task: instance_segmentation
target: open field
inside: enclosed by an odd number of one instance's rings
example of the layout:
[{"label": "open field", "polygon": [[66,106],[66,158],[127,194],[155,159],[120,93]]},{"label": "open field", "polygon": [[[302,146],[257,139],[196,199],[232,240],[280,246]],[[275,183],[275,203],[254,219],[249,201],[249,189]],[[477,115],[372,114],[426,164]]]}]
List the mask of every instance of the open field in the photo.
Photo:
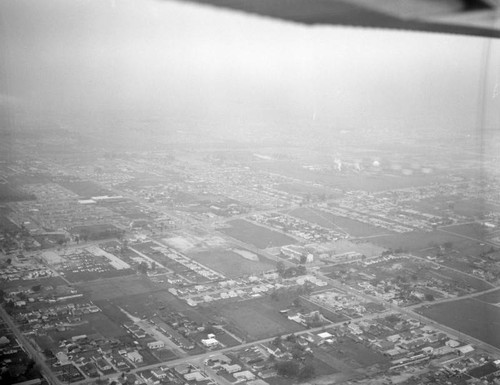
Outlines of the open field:
[{"label": "open field", "polygon": [[91,181],[61,181],[57,183],[67,189],[77,194],[81,197],[87,197],[107,195],[111,195],[110,191],[106,189]]},{"label": "open field", "polygon": [[123,279],[127,279],[124,276],[135,275],[135,271],[131,269],[116,270],[112,268],[108,270],[100,272],[88,271],[80,271],[76,272],[68,271],[63,273],[66,279],[73,283],[93,281],[98,279],[102,279],[119,277],[123,277]]},{"label": "open field", "polygon": [[440,269],[439,272],[433,271],[429,271],[430,275],[435,274],[442,278],[448,278],[451,284],[459,282],[466,287],[471,287],[475,291],[482,291],[486,290],[491,289],[491,285],[480,279],[473,276],[467,275],[453,270],[447,269]]},{"label": "open field", "polygon": [[306,181],[322,184],[327,186],[344,190],[354,190],[381,191],[398,188],[403,188],[428,185],[443,180],[442,176],[435,174],[425,175],[421,174],[419,175],[415,174],[410,176],[397,175],[391,175],[378,170],[371,173],[367,173],[351,175],[346,175],[328,172],[317,172],[304,169],[300,163],[292,162],[288,161],[261,162],[250,164],[251,167],[257,169],[275,173]]},{"label": "open field", "polygon": [[108,300],[97,300],[99,301],[93,300],[94,304],[100,308],[105,316],[115,323],[119,324],[123,324],[130,321],[129,317],[124,313],[114,304]]},{"label": "open field", "polygon": [[310,359],[310,363],[313,365],[314,369],[315,376],[324,376],[334,374],[339,372],[339,371],[330,365],[329,366],[328,362],[322,360],[316,357],[312,357],[314,358]]},{"label": "open field", "polygon": [[211,304],[210,307],[205,309],[210,313],[216,315],[228,322],[237,332],[237,334],[249,341],[253,340],[257,340],[287,333],[292,333],[297,331],[304,330],[304,327],[290,320],[284,315],[280,314],[279,310],[289,305],[288,302],[281,304],[266,297],[228,304],[220,303]]},{"label": "open field", "polygon": [[457,236],[437,230],[428,232],[419,231],[415,231],[407,233],[390,235],[386,236],[373,237],[370,241],[375,244],[379,245],[388,249],[397,249],[401,248],[405,251],[411,252],[429,248],[435,245],[441,245],[447,242],[451,242],[455,245],[470,243],[470,240],[466,240]]},{"label": "open field", "polygon": [[4,213],[7,214],[7,210],[0,210],[0,231],[10,233],[16,233],[20,230],[19,226],[18,226],[7,217]]},{"label": "open field", "polygon": [[476,297],[477,300],[484,301],[493,304],[500,304],[500,287],[498,290],[488,293],[482,295],[478,297]]},{"label": "open field", "polygon": [[152,291],[157,289],[151,281],[145,277],[138,275],[132,275],[127,277],[120,277],[102,280],[98,280],[87,283],[83,283],[78,285],[83,291],[89,293],[93,300],[97,300],[110,299],[125,296],[129,296]]},{"label": "open field", "polygon": [[230,278],[266,271],[274,268],[276,264],[263,257],[255,255],[258,259],[256,261],[250,260],[241,256],[237,253],[230,250],[216,249],[187,254],[193,259],[217,271]]},{"label": "open field", "polygon": [[0,288],[3,289],[9,288],[16,287],[30,288],[36,285],[40,284],[43,286],[49,286],[49,285],[54,287],[62,285],[66,285],[66,282],[61,278],[56,276],[54,277],[40,278],[32,280],[24,280],[0,281]]},{"label": "open field", "polygon": [[453,206],[456,214],[465,216],[470,217],[478,217],[483,215],[489,212],[496,212],[500,211],[500,206],[496,205],[485,200],[481,198],[470,198],[455,202]]},{"label": "open field", "polygon": [[365,367],[377,364],[382,364],[386,363],[390,360],[381,353],[371,349],[363,344],[357,343],[348,338],[341,338],[332,346],[323,348],[330,355],[337,359],[353,361],[357,363],[360,367]]},{"label": "open field", "polygon": [[275,186],[274,187],[279,190],[292,194],[299,195],[305,195],[309,194],[316,195],[325,195],[330,198],[331,197],[337,197],[340,195],[334,193],[329,189],[324,188],[320,186],[315,186],[310,184],[300,183],[282,183]]},{"label": "open field", "polygon": [[0,183],[0,202],[13,202],[29,200],[36,200],[36,198],[33,194],[29,194],[22,191],[10,185],[5,183]]},{"label": "open field", "polygon": [[209,321],[206,316],[202,314],[195,308],[187,308],[185,302],[178,299],[167,291],[165,290],[158,290],[153,292],[143,293],[115,298],[111,301],[114,305],[123,309],[134,316],[141,317],[151,317],[155,314],[160,315],[167,315],[171,312],[181,312],[193,321],[201,324]]},{"label": "open field", "polygon": [[464,199],[454,196],[440,196],[419,200],[421,201],[410,203],[413,207],[424,212],[437,215],[443,215],[443,212],[447,210],[452,210],[455,214],[471,218],[480,217],[489,212],[499,211],[500,207],[481,198],[470,198]]},{"label": "open field", "polygon": [[264,249],[270,247],[274,247],[297,243],[297,241],[287,236],[276,231],[270,230],[261,226],[256,225],[244,220],[237,219],[228,222],[232,227],[220,229],[220,231],[232,237],[241,241],[255,246],[260,249]]},{"label": "open field", "polygon": [[419,307],[416,311],[436,321],[437,322],[478,339],[496,347],[500,349],[500,333],[497,332],[500,330],[500,308],[488,303],[475,299],[463,299],[429,306]]},{"label": "open field", "polygon": [[363,237],[384,234],[393,234],[393,232],[355,220],[335,215],[315,209],[307,208],[299,208],[290,212],[290,215],[330,229],[342,230],[354,237]]},{"label": "open field", "polygon": [[482,225],[478,223],[467,223],[469,224],[464,224],[452,226],[447,226],[445,229],[446,231],[473,238],[480,240],[484,240],[488,238],[490,234],[490,232],[487,228]]},{"label": "open field", "polygon": [[47,335],[50,339],[45,343],[57,343],[64,339],[71,339],[71,337],[81,335],[91,335],[97,333],[105,337],[112,338],[125,335],[126,331],[120,325],[113,322],[102,313],[100,311],[99,313],[87,314],[82,317],[82,324],[71,327],[68,327],[64,330],[53,330],[48,332]]}]

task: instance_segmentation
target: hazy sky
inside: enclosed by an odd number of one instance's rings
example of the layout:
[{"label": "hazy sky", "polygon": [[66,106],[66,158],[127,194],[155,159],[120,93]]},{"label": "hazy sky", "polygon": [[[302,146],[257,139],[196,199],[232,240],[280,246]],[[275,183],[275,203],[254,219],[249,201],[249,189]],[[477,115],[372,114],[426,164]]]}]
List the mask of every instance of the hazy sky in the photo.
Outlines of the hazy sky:
[{"label": "hazy sky", "polygon": [[[319,122],[345,127],[399,125],[415,128],[432,126],[470,129],[476,126],[480,91],[485,98],[488,126],[499,125],[500,49],[497,41],[492,44],[488,63],[483,58],[485,39],[447,35],[328,26],[309,27],[172,1],[138,0],[1,0],[0,5],[0,66],[0,104],[14,101],[20,105],[55,111],[70,110],[85,114],[128,112],[138,116],[199,118],[221,123],[225,117],[238,117],[258,121],[285,121],[289,119],[315,117]],[[488,80],[484,90],[480,75],[488,68]]]}]

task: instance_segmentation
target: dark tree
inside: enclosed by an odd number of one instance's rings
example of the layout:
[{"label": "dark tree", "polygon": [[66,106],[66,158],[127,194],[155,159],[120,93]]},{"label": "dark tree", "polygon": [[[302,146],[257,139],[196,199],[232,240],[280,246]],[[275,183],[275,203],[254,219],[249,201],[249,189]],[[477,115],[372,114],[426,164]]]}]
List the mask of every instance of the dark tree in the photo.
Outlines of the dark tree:
[{"label": "dark tree", "polygon": [[299,366],[297,362],[293,361],[281,361],[276,363],[275,368],[278,374],[279,375],[287,377],[296,377],[299,373]]},{"label": "dark tree", "polygon": [[147,263],[143,261],[143,262],[140,263],[137,268],[140,273],[143,274],[147,274],[148,267]]},{"label": "dark tree", "polygon": [[39,292],[41,289],[41,285],[39,284],[37,285],[32,286],[31,290],[34,292]]},{"label": "dark tree", "polygon": [[280,276],[283,276],[285,272],[285,266],[284,262],[280,261],[278,261],[276,265],[276,267],[277,271]]},{"label": "dark tree", "polygon": [[315,373],[315,371],[314,366],[310,363],[306,363],[302,369],[300,371],[298,375],[299,379],[308,379],[314,377]]}]

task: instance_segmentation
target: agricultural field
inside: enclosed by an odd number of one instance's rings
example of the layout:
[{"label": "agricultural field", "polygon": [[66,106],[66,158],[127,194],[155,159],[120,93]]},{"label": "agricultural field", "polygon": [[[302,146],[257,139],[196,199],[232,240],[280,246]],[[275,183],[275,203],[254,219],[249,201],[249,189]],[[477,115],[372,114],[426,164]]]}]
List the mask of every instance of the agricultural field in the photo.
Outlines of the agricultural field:
[{"label": "agricultural field", "polygon": [[0,203],[7,202],[14,202],[30,200],[36,200],[36,198],[33,194],[29,194],[20,190],[15,187],[5,183],[0,183]]},{"label": "agricultural field", "polygon": [[77,287],[82,291],[89,294],[93,300],[100,300],[111,299],[126,296],[131,296],[156,290],[158,290],[156,286],[147,278],[141,275],[130,275],[125,278],[123,277],[111,278],[78,284]]},{"label": "agricultural field", "polygon": [[484,226],[478,223],[467,223],[469,224],[464,224],[452,226],[448,226],[444,229],[448,232],[480,240],[486,240],[490,235],[490,231]]},{"label": "agricultural field", "polygon": [[4,232],[11,233],[15,234],[20,231],[20,227],[9,219],[7,216],[11,210],[7,207],[0,207],[0,232]]},{"label": "agricultural field", "polygon": [[257,340],[287,333],[291,333],[306,329],[303,326],[288,319],[286,315],[280,314],[279,310],[290,305],[289,301],[280,302],[271,300],[268,296],[263,298],[253,299],[235,303],[215,303],[204,309],[208,314],[212,314],[227,322],[235,333],[248,341]]},{"label": "agricultural field", "polygon": [[327,228],[344,231],[353,237],[362,237],[385,234],[394,234],[391,231],[351,219],[331,214],[320,210],[308,208],[299,208],[288,213],[293,216]]},{"label": "agricultural field", "polygon": [[304,169],[300,163],[287,161],[285,162],[278,162],[261,162],[249,164],[253,168],[286,176],[302,180],[321,184],[335,188],[345,190],[364,190],[373,192],[382,191],[389,189],[404,188],[428,185],[443,180],[445,177],[435,174],[428,175],[422,174],[418,175],[404,176],[401,174],[397,176],[379,171],[375,171],[370,174],[366,173],[353,175],[345,175],[334,173],[321,173]]},{"label": "agricultural field", "polygon": [[500,206],[496,205],[485,200],[481,198],[470,198],[454,202],[453,209],[456,214],[465,216],[470,217],[481,217],[486,214],[490,212],[497,212],[500,210]]},{"label": "agricultural field", "polygon": [[39,284],[43,286],[52,286],[54,287],[59,286],[63,286],[67,283],[60,277],[56,276],[51,277],[34,279],[30,280],[26,279],[22,280],[13,280],[9,281],[5,280],[0,280],[0,288],[3,289],[11,288],[15,287],[30,288]]},{"label": "agricultural field", "polygon": [[465,299],[438,304],[430,306],[426,306],[416,309],[417,312],[437,322],[478,339],[496,347],[500,349],[500,335],[498,332],[500,329],[500,307],[484,302],[476,298],[471,299]]},{"label": "agricultural field", "polygon": [[112,304],[123,309],[134,316],[141,317],[152,317],[156,314],[161,315],[167,315],[171,312],[181,312],[195,322],[203,323],[208,321],[207,317],[200,313],[197,309],[187,308],[184,302],[178,299],[167,291],[165,290],[156,290],[150,292],[133,295],[125,295],[121,297],[117,297],[111,300]]},{"label": "agricultural field", "polygon": [[368,347],[363,344],[357,343],[349,338],[341,337],[331,346],[322,347],[327,353],[335,359],[344,361],[359,367],[368,367],[377,364],[381,365],[389,362],[389,359],[380,352],[374,350]]},{"label": "agricultural field", "polygon": [[[276,264],[267,259],[252,252],[245,250],[235,249],[237,250],[214,249],[195,253],[188,253],[189,257],[204,265],[209,267],[230,278],[235,278],[240,276],[263,272],[274,268]],[[242,256],[242,250],[249,256],[246,258]]]},{"label": "agricultural field", "polygon": [[500,289],[498,289],[498,290],[487,293],[480,296],[476,297],[477,300],[482,301],[493,304],[496,304],[500,306]]},{"label": "agricultural field", "polygon": [[81,197],[85,197],[89,198],[95,196],[112,195],[112,193],[108,190],[91,181],[83,181],[79,180],[73,181],[68,180],[66,181],[58,181],[57,183],[63,187],[73,192]]},{"label": "agricultural field", "polygon": [[318,196],[319,195],[324,195],[330,199],[341,195],[337,193],[333,193],[331,189],[329,189],[319,186],[315,186],[310,184],[298,183],[282,183],[274,186],[275,189],[280,190],[286,192],[290,194],[299,195],[305,195],[309,194]]},{"label": "agricultural field", "polygon": [[442,245],[447,242],[451,242],[455,245],[467,244],[471,242],[456,235],[451,234],[438,230],[428,232],[416,231],[400,234],[375,236],[370,239],[371,242],[387,249],[401,249],[408,252],[416,252],[420,251],[425,252],[436,245]]},{"label": "agricultural field", "polygon": [[100,312],[98,313],[82,315],[82,323],[71,326],[64,327],[64,329],[57,330],[55,329],[47,332],[47,337],[40,337],[38,344],[43,344],[42,348],[57,349],[60,341],[66,339],[70,339],[74,336],[85,335],[93,335],[98,334],[106,338],[114,338],[126,335],[126,331],[118,324],[112,321],[107,316]]},{"label": "agricultural field", "polygon": [[263,249],[271,247],[277,247],[297,243],[297,241],[287,236],[276,231],[270,230],[261,226],[258,226],[244,220],[237,219],[228,222],[232,227],[219,229],[222,232],[232,237],[248,244],[250,244],[260,249]]},{"label": "agricultural field", "polygon": [[136,272],[130,269],[121,270],[117,270],[110,268],[106,265],[95,264],[94,266],[98,267],[104,270],[98,271],[80,271],[76,272],[68,271],[60,271],[65,273],[63,274],[67,280],[73,283],[94,281],[94,280],[110,278],[123,277],[123,280],[127,276],[136,274],[134,273]]}]

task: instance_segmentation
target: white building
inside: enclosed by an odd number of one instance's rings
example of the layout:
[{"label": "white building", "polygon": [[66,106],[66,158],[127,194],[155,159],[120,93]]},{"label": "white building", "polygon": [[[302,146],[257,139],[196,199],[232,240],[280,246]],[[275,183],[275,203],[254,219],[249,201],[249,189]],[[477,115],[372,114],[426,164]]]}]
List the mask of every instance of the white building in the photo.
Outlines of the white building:
[{"label": "white building", "polygon": [[164,347],[165,345],[166,344],[162,341],[152,341],[147,343],[147,347],[150,349],[159,349]]},{"label": "white building", "polygon": [[210,348],[215,347],[219,345],[219,341],[213,337],[209,337],[209,338],[200,340],[205,347]]}]

